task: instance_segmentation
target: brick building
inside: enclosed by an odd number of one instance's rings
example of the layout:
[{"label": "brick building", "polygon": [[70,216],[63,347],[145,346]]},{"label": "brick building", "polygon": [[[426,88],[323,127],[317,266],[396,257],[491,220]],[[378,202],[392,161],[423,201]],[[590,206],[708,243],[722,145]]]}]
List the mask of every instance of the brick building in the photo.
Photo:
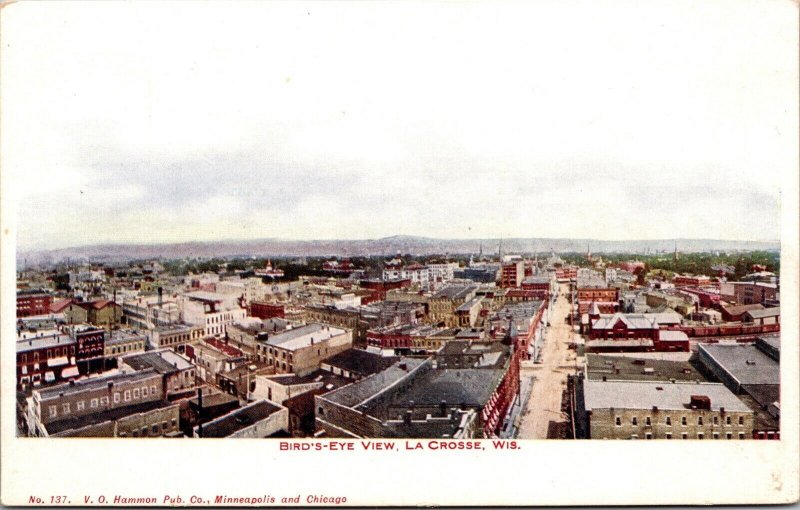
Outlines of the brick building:
[{"label": "brick building", "polygon": [[25,317],[49,314],[52,301],[52,296],[44,290],[30,289],[24,290],[17,290],[16,301],[16,305],[17,317]]}]

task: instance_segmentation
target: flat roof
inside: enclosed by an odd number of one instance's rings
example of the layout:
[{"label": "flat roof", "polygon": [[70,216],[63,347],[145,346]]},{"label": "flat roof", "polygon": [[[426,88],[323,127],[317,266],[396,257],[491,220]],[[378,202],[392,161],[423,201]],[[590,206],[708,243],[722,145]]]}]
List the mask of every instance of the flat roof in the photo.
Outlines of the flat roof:
[{"label": "flat roof", "polygon": [[753,344],[737,344],[698,344],[699,350],[709,355],[718,365],[741,385],[774,384],[780,384],[780,367],[778,362],[764,353]]},{"label": "flat roof", "polygon": [[315,343],[326,341],[333,337],[345,334],[346,330],[323,324],[317,323],[307,325],[295,328],[274,335],[264,342],[265,344],[291,350],[302,348],[312,345],[312,341]]},{"label": "flat roof", "polygon": [[97,389],[107,387],[109,383],[119,384],[127,382],[134,382],[151,378],[158,375],[157,371],[151,369],[147,369],[128,373],[116,373],[112,375],[74,381],[33,391],[39,393],[41,400],[57,397],[62,393],[64,394]]},{"label": "flat roof", "polygon": [[669,381],[673,379],[681,381],[696,381],[704,382],[707,380],[690,361],[674,361],[662,360],[646,357],[637,358],[625,356],[603,355],[586,353],[586,375],[588,379],[599,380],[605,377],[609,380],[662,381]]},{"label": "flat roof", "polygon": [[16,352],[20,353],[30,351],[46,348],[72,345],[76,343],[69,335],[63,334],[56,334],[54,335],[44,336],[37,338],[18,339],[16,343]]},{"label": "flat roof", "polygon": [[751,409],[722,384],[718,383],[618,381],[584,380],[584,397],[586,410],[603,409],[650,409],[654,407],[664,410],[690,410],[689,404],[692,396],[709,396],[712,411],[718,411],[723,407],[726,411],[747,412]]},{"label": "flat roof", "polygon": [[122,418],[136,414],[150,412],[159,409],[164,409],[179,405],[179,404],[163,400],[156,400],[132,405],[128,405],[108,410],[81,416],[78,417],[74,416],[49,423],[46,427],[48,434],[53,435],[67,431],[80,429],[91,425],[95,425],[110,421],[114,421]]},{"label": "flat roof", "polygon": [[449,285],[436,292],[432,297],[432,299],[456,299],[463,298],[473,292],[477,291],[478,286],[474,285]]},{"label": "flat roof", "polygon": [[373,374],[386,369],[398,360],[398,357],[386,357],[360,349],[353,348],[335,355],[322,362],[322,363],[351,372],[355,372],[361,374]]},{"label": "flat roof", "polygon": [[256,423],[283,409],[283,407],[273,404],[266,400],[261,400],[235,410],[218,418],[202,426],[202,433],[203,437],[227,437],[238,431],[251,426]]},{"label": "flat roof", "polygon": [[407,376],[411,372],[422,365],[426,360],[415,358],[407,358],[403,357],[387,369],[364,378],[356,382],[342,388],[334,391],[325,396],[326,399],[344,406],[353,407],[363,402]]},{"label": "flat roof", "polygon": [[182,356],[169,349],[154,351],[123,357],[122,361],[126,364],[137,370],[142,370],[148,368],[152,368],[157,372],[161,374],[167,374],[182,370],[188,369],[194,366],[192,363]]}]

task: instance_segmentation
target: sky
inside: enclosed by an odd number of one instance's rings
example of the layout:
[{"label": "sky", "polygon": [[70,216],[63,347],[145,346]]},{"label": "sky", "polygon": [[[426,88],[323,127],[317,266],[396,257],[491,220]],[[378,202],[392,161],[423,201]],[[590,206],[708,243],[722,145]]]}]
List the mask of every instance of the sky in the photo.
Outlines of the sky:
[{"label": "sky", "polygon": [[2,199],[13,201],[18,251],[105,243],[151,243],[225,239],[363,239],[402,235],[454,238],[565,237],[611,239],[706,238],[769,241],[780,239],[782,187],[798,168],[798,10],[792,1],[583,2],[299,3],[280,2],[204,3],[16,3],[4,9],[2,20]]}]

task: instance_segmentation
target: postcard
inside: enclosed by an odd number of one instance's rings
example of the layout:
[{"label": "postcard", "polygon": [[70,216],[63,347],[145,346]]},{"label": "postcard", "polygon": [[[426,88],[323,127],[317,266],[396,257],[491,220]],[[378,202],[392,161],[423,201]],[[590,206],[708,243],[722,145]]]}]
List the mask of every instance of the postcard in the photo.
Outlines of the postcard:
[{"label": "postcard", "polygon": [[3,2],[0,8],[0,202],[2,458],[0,496],[4,505],[40,507],[267,507],[774,504],[798,502],[798,276],[800,135],[797,2],[753,0],[606,2]]}]

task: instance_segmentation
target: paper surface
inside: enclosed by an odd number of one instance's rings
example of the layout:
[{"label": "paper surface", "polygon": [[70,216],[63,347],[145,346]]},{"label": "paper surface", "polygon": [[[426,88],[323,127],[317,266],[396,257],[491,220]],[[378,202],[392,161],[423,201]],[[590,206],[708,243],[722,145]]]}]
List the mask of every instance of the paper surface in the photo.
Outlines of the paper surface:
[{"label": "paper surface", "polygon": [[[2,243],[2,375],[2,503],[8,505],[410,505],[784,504],[798,499],[798,167],[798,15],[796,3],[751,1],[655,2],[395,3],[82,3],[5,3],[0,11]],[[395,235],[461,239],[529,237],[608,240],[671,239],[781,241],[781,441],[518,441],[518,448],[444,451],[435,442],[391,441],[395,450],[376,450],[360,441],[341,441],[341,450],[281,450],[281,440],[45,439],[15,437],[15,276],[19,253],[97,244],[136,244],[251,239],[373,239]]]}]

